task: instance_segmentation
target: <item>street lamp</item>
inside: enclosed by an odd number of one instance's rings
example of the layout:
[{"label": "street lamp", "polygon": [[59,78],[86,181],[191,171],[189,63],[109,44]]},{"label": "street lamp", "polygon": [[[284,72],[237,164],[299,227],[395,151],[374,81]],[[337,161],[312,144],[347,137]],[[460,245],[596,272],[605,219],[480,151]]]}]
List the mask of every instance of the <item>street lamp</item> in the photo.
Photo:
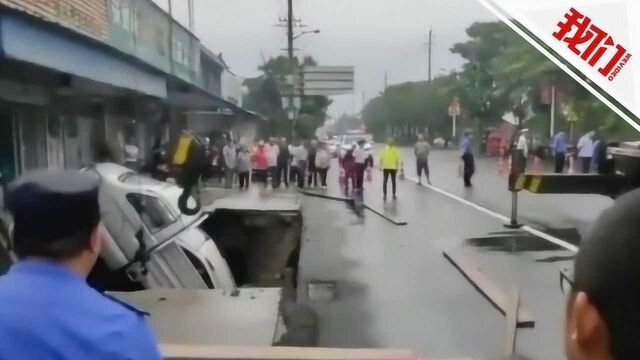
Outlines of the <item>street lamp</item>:
[{"label": "street lamp", "polygon": [[306,34],[314,33],[316,34],[320,33],[320,31],[319,29],[315,29],[315,30],[304,31],[297,35],[293,37],[293,40],[297,39],[302,36]]}]

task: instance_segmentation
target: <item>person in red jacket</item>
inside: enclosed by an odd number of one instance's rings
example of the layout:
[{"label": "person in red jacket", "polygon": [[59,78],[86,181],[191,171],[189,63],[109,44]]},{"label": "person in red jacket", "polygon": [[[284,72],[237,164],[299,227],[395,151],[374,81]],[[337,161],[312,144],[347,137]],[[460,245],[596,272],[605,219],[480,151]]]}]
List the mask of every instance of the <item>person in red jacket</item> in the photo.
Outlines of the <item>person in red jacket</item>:
[{"label": "person in red jacket", "polygon": [[252,175],[253,181],[258,182],[262,182],[267,186],[268,160],[268,152],[265,146],[264,141],[260,141],[256,147],[255,147],[251,157],[252,165]]},{"label": "person in red jacket", "polygon": [[344,156],[342,160],[342,166],[344,170],[345,175],[344,180],[345,189],[345,193],[348,193],[349,189],[349,181],[353,182],[352,183],[352,188],[356,190],[356,167],[355,158],[353,154],[353,148],[349,150]]}]

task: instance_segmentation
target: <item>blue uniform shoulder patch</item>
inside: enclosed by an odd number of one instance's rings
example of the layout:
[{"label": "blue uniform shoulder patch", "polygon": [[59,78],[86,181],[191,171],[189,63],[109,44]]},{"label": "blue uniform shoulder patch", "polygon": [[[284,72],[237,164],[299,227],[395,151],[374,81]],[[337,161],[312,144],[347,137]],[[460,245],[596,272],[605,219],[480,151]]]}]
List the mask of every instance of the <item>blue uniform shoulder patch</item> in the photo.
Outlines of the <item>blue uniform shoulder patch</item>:
[{"label": "blue uniform shoulder patch", "polygon": [[101,293],[101,295],[113,302],[117,303],[127,309],[139,315],[146,316],[151,316],[148,312],[141,310],[132,305],[125,302],[105,293]]}]

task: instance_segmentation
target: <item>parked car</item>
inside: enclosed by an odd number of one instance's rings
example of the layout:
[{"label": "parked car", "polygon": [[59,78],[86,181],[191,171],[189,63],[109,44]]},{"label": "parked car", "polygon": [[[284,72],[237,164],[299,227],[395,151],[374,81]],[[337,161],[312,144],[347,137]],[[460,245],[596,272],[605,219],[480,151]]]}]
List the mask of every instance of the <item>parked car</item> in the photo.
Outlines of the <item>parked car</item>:
[{"label": "parked car", "polygon": [[345,135],[341,138],[340,145],[338,151],[338,156],[340,159],[351,149],[355,147],[360,140],[364,140],[365,142],[364,148],[368,155],[372,157],[373,143],[373,137],[369,134],[359,133],[357,134],[349,134]]},{"label": "parked car", "polygon": [[446,140],[444,138],[440,137],[436,137],[433,141],[433,144],[434,146],[442,148],[446,144]]},{"label": "parked car", "polygon": [[103,221],[109,237],[102,259],[109,270],[125,269],[127,279],[133,279],[144,288],[217,288],[232,291],[238,286],[285,286],[283,278],[288,267],[297,272],[297,257],[299,253],[301,233],[301,209],[299,201],[284,194],[274,194],[271,198],[248,199],[249,194],[244,193],[221,198],[203,207],[196,215],[188,216],[179,211],[177,200],[183,190],[174,184],[157,181],[115,164],[99,164],[87,171],[95,171],[101,178],[100,203],[103,214]]},{"label": "parked car", "polygon": [[338,139],[330,139],[332,140],[327,140],[327,146],[328,150],[332,157],[337,157],[338,152],[338,148],[340,144],[340,143]]}]

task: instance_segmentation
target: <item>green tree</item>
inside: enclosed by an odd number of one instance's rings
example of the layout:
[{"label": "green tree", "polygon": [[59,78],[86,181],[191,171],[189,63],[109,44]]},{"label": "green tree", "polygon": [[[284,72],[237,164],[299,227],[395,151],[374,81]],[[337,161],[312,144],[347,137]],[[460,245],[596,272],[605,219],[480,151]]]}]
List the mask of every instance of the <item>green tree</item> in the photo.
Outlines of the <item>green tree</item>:
[{"label": "green tree", "polygon": [[379,139],[383,139],[388,136],[395,136],[401,141],[414,141],[416,133],[423,133],[428,129],[430,134],[444,136],[450,132],[450,122],[447,111],[448,107],[452,100],[452,92],[454,88],[455,76],[440,76],[435,78],[430,82],[412,82],[391,86],[382,94],[370,100],[362,111],[362,116],[369,130]]},{"label": "green tree", "polygon": [[358,129],[364,124],[361,118],[355,115],[349,114],[343,114],[337,119],[336,119],[334,124],[331,130],[336,133],[342,133],[348,130]]},{"label": "green tree", "polygon": [[[287,93],[287,75],[297,73],[306,65],[316,65],[316,61],[310,56],[303,58],[301,62],[296,57],[292,63],[285,55],[270,59],[258,69],[264,73],[258,77],[245,80],[244,85],[249,89],[244,98],[244,103],[247,108],[265,115],[270,120],[259,129],[262,136],[289,136],[292,131],[292,124],[282,103],[282,96]],[[298,136],[304,138],[309,138],[313,137],[317,128],[323,124],[326,118],[326,112],[332,100],[325,96],[303,96],[301,100],[301,107],[299,112],[295,131]]]}]

